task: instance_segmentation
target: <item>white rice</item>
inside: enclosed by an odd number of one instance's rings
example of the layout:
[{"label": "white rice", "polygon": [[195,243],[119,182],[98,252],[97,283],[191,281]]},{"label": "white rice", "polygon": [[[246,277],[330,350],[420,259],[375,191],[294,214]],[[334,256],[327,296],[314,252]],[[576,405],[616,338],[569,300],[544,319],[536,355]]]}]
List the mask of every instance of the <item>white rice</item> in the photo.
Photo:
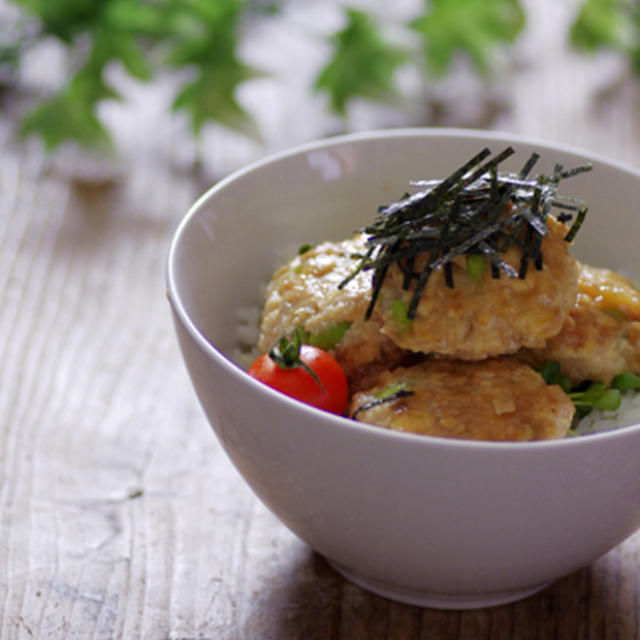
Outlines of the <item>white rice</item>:
[{"label": "white rice", "polygon": [[[231,355],[233,361],[244,369],[248,369],[252,362],[261,355],[257,348],[257,344],[260,336],[261,306],[254,305],[237,309],[234,316],[237,324],[236,339],[236,344]],[[289,244],[275,252],[269,274],[269,278],[279,268],[297,255],[298,250],[304,243],[298,242]],[[255,299],[264,301],[268,281],[258,283]]]},{"label": "white rice", "polygon": [[261,309],[257,305],[236,310],[235,317],[237,325],[236,344],[231,356],[234,362],[244,369],[248,369],[251,364],[260,354],[257,348],[260,332],[260,323]]},{"label": "white rice", "polygon": [[574,430],[578,435],[584,435],[611,430],[640,423],[640,393],[631,391],[623,394],[620,406],[617,410],[613,411],[594,409],[578,423]]}]

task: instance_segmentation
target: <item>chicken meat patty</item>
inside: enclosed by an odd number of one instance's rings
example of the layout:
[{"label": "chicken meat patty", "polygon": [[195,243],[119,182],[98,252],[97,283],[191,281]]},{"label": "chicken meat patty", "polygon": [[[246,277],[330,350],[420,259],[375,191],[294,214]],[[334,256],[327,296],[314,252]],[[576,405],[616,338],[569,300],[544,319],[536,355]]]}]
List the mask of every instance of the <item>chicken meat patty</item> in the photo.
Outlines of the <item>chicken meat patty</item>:
[{"label": "chicken meat patty", "polygon": [[364,251],[364,236],[360,236],[341,242],[324,242],[305,251],[291,260],[276,272],[267,286],[261,322],[258,350],[266,353],[283,332],[299,327],[324,343],[329,343],[329,348],[344,370],[352,389],[357,388],[381,369],[388,369],[403,361],[405,352],[381,332],[382,322],[377,312],[370,320],[365,320],[365,313],[371,297],[371,276],[361,273],[339,289],[339,285],[354,271],[355,265],[352,255]]},{"label": "chicken meat patty", "polygon": [[[499,278],[494,278],[488,265],[479,276],[468,272],[465,254],[454,258],[452,268],[454,287],[447,286],[442,267],[432,273],[418,304],[415,317],[410,321],[405,317],[414,289],[403,290],[403,273],[395,263],[389,268],[381,288],[376,308],[382,319],[382,332],[403,349],[440,354],[466,360],[477,360],[514,352],[523,347],[537,348],[544,346],[546,340],[560,331],[567,315],[576,302],[578,269],[576,261],[569,252],[569,244],[564,240],[567,230],[565,225],[549,218],[548,232],[542,241],[543,266],[540,270],[530,263],[525,278],[509,277],[502,273]],[[518,272],[521,260],[521,249],[513,246],[500,256]],[[425,258],[416,261],[416,272],[424,266]]]},{"label": "chicken meat patty", "polygon": [[548,385],[536,371],[510,356],[477,362],[460,361],[444,358],[432,358],[408,368],[402,367],[381,374],[372,388],[354,394],[350,406],[350,414],[354,419],[402,431],[434,436],[491,441],[524,441],[561,438],[566,436],[574,414],[574,405],[558,385]]},{"label": "chicken meat patty", "polygon": [[640,293],[626,278],[611,270],[580,264],[577,301],[565,320],[561,331],[555,336],[547,340],[543,348],[523,351],[518,357],[536,367],[548,361],[558,361],[562,371],[574,385],[587,380],[599,380],[609,384],[614,376],[622,372],[640,374]]}]

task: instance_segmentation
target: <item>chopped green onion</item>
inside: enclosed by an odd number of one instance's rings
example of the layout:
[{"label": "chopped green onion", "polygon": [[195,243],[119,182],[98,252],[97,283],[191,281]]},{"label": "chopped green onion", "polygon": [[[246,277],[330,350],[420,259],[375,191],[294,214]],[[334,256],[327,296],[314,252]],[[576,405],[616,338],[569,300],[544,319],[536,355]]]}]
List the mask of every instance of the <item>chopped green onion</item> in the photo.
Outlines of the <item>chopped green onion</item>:
[{"label": "chopped green onion", "polygon": [[384,400],[390,397],[398,394],[398,392],[406,390],[409,386],[408,382],[400,382],[389,386],[376,394],[375,397],[378,400]]},{"label": "chopped green onion", "polygon": [[538,371],[548,385],[558,385],[568,394],[571,390],[571,383],[568,377],[561,372],[561,367],[559,363],[555,361],[548,361],[539,368]]},{"label": "chopped green onion", "polygon": [[478,282],[481,280],[483,275],[486,270],[487,266],[486,260],[484,256],[479,254],[466,254],[466,268],[467,272],[472,278]]},{"label": "chopped green onion", "polygon": [[360,412],[365,411],[388,402],[394,401],[394,400],[410,396],[415,394],[415,392],[407,389],[400,389],[392,393],[385,393],[386,390],[382,392],[383,397],[375,397],[375,399],[358,407],[351,416],[354,420]]},{"label": "chopped green onion", "polygon": [[316,333],[310,333],[305,331],[303,335],[303,342],[310,345],[317,347],[326,351],[330,351],[340,343],[351,326],[351,322],[344,321],[328,327]]},{"label": "chopped green onion", "polygon": [[555,361],[547,361],[537,370],[543,378],[547,384],[555,384],[556,377],[560,374],[561,370],[561,366],[559,362]]},{"label": "chopped green onion", "polygon": [[397,299],[391,302],[390,309],[392,318],[396,325],[399,332],[404,333],[410,330],[412,325],[412,321],[408,316],[408,308],[406,303],[401,299]]},{"label": "chopped green onion", "polygon": [[603,309],[602,309],[604,313],[617,320],[626,320],[627,318],[626,314],[618,308],[614,307],[608,307]]}]

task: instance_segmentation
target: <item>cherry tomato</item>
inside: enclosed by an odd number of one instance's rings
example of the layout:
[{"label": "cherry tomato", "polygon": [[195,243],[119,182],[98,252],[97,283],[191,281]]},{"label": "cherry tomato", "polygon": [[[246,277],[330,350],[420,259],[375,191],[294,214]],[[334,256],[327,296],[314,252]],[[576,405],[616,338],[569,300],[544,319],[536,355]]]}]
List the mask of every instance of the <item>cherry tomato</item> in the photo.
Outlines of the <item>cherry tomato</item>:
[{"label": "cherry tomato", "polygon": [[303,402],[336,414],[345,414],[348,394],[348,384],[344,371],[332,355],[318,347],[287,342],[285,338],[281,338],[280,348],[274,347],[270,352],[259,357],[249,368],[248,373],[269,386]]}]

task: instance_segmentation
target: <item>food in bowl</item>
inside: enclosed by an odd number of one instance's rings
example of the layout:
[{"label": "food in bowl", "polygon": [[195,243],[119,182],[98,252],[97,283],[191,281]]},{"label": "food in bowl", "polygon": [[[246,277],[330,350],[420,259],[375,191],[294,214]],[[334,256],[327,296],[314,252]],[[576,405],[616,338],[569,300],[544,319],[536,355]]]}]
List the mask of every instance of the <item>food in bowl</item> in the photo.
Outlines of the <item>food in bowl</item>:
[{"label": "food in bowl", "polygon": [[[568,250],[587,214],[585,202],[558,195],[559,182],[591,169],[587,164],[568,170],[558,165],[551,174],[531,175],[539,156],[533,153],[518,174],[499,172],[498,165],[515,151],[510,147],[492,158],[486,148],[446,178],[412,183],[417,191],[381,208],[376,219],[350,239],[300,248],[299,253],[276,272],[267,286],[258,346],[264,357],[289,333],[331,353],[344,370],[350,390],[349,417],[399,431],[446,437],[501,441],[521,441],[562,438],[580,433],[579,420],[592,409],[616,410],[621,403],[620,375],[624,375],[624,388],[635,390],[640,382],[640,294],[621,274],[579,263]],[[323,392],[321,381],[312,381],[308,372],[298,374]]]},{"label": "food in bowl", "polygon": [[[256,288],[304,242],[342,241],[367,224],[379,203],[390,202],[404,192],[409,177],[443,176],[480,148],[513,145],[518,151],[505,165],[517,171],[532,151],[541,152],[540,171],[553,172],[550,158],[570,167],[592,162],[594,171],[563,182],[562,191],[588,201],[591,209],[571,251],[580,262],[630,274],[640,273],[636,213],[640,192],[640,172],[593,154],[545,142],[489,132],[429,129],[372,132],[313,142],[246,167],[216,184],[193,205],[176,230],[167,258],[167,291],[181,352],[198,400],[219,444],[250,488],[283,524],[347,578],[376,593],[408,603],[441,608],[483,607],[517,600],[594,561],[640,528],[640,480],[637,457],[640,441],[640,424],[587,437],[558,438],[525,443],[430,437],[373,426],[297,402],[248,376],[238,349],[258,340],[240,329],[234,311],[252,309],[260,297]],[[594,410],[584,420],[592,418],[594,430],[615,419]],[[555,366],[544,368],[544,378],[563,382]],[[640,410],[630,397],[628,410]]]}]

